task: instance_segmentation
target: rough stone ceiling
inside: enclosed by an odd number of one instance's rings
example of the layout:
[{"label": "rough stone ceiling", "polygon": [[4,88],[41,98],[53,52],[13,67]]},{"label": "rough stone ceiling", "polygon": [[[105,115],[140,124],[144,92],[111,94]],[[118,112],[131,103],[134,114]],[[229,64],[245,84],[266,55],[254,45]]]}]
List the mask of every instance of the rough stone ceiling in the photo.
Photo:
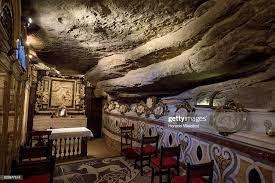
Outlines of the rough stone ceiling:
[{"label": "rough stone ceiling", "polygon": [[31,45],[36,51],[39,58],[47,63],[52,64],[65,73],[73,72],[86,73],[86,79],[98,87],[96,91],[113,93],[117,91],[135,93],[140,91],[147,92],[179,91],[205,83],[210,83],[243,76],[266,70],[274,61],[275,35],[275,6],[274,1],[266,0],[156,0],[152,1],[142,0],[98,0],[94,1],[74,0],[28,0],[24,6],[25,15],[33,17],[35,23],[41,29],[30,36],[34,40]]},{"label": "rough stone ceiling", "polygon": [[43,43],[43,47],[31,44],[37,51],[37,55],[43,60],[51,64],[57,65],[64,70],[67,69],[83,73],[97,64],[99,59],[115,54],[119,54],[133,49],[145,43],[150,40],[164,35],[179,28],[184,20],[193,13],[196,9],[204,0],[198,0],[194,1],[190,0],[170,1],[164,0],[158,1],[136,0],[132,1],[120,0],[92,0],[88,1],[80,0],[32,0],[25,3],[24,7],[25,15],[33,18],[35,24],[42,28],[33,35]]}]

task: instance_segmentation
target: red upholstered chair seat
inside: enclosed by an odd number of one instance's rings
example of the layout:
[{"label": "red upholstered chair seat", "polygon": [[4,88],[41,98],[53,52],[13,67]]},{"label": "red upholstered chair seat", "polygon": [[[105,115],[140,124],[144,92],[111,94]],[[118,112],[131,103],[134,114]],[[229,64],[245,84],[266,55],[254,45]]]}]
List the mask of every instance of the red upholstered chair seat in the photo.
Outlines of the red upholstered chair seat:
[{"label": "red upholstered chair seat", "polygon": [[[173,178],[172,183],[186,183],[186,176],[176,176],[174,177]],[[207,183],[207,181],[200,177],[191,177],[191,179],[190,183]]]},{"label": "red upholstered chair seat", "polygon": [[140,169],[140,174],[143,175],[144,171],[143,172],[143,167],[148,166],[150,166],[151,157],[156,156],[157,156],[158,148],[159,135],[153,136],[149,136],[145,137],[144,133],[142,136],[140,149],[137,149],[136,151],[138,155],[138,157],[135,161],[135,165]]},{"label": "red upholstered chair seat", "polygon": [[175,147],[161,147],[160,156],[152,158],[151,159],[151,165],[150,165],[152,169],[151,174],[151,182],[154,182],[154,177],[158,172],[159,178],[159,182],[161,183],[163,175],[166,175],[167,177],[167,182],[171,182],[171,178],[170,180],[171,174],[171,169],[175,169],[177,173],[178,176],[179,174],[179,166],[180,150],[180,145],[179,145]]},{"label": "red upholstered chair seat", "polygon": [[160,157],[154,157],[156,158],[152,158],[151,161],[151,165],[157,168],[163,168],[167,169],[175,167],[177,165],[177,161],[176,159],[171,157],[163,158],[162,167],[160,167],[160,163],[161,159]]},{"label": "red upholstered chair seat", "polygon": [[[156,147],[151,145],[146,145],[148,146],[143,147],[143,152],[144,155],[148,155],[156,153],[157,149]],[[139,154],[143,153],[141,151],[141,148],[136,148],[138,149],[135,149],[138,154]]]},{"label": "red upholstered chair seat", "polygon": [[20,181],[16,181],[16,183],[49,183],[50,181],[50,175],[36,175],[38,176],[33,176],[25,178],[25,179]]}]

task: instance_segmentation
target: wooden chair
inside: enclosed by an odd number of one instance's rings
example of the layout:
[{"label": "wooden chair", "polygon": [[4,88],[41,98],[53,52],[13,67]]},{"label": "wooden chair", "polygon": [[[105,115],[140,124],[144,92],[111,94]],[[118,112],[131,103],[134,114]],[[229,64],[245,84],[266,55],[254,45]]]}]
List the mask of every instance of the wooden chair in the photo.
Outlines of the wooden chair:
[{"label": "wooden chair", "polygon": [[[137,166],[140,170],[142,176],[143,174],[143,167],[148,166],[150,166],[151,160],[152,157],[157,156],[158,151],[158,147],[159,135],[155,136],[147,137],[146,138],[143,134],[142,138],[141,147],[139,148],[135,148],[136,153],[137,151],[138,157],[135,162],[135,166]],[[148,164],[144,164],[144,161],[148,161]],[[140,164],[138,166],[138,160]]]},{"label": "wooden chair", "polygon": [[130,125],[132,126],[126,126],[120,127],[121,133],[121,155],[125,156],[126,158],[133,159],[137,158],[137,154],[133,147],[133,143],[132,142],[133,136],[134,124]]},{"label": "wooden chair", "polygon": [[32,131],[31,133],[30,140],[28,145],[32,147],[33,146],[38,146],[51,145],[52,141],[50,139],[51,131]]},{"label": "wooden chair", "polygon": [[180,150],[180,145],[179,145],[175,147],[161,147],[161,152],[160,156],[152,158],[151,161],[151,165],[150,165],[152,169],[151,182],[151,183],[155,182],[154,181],[155,172],[159,174],[159,181],[162,182],[162,175],[165,175],[165,173],[168,177],[168,182],[170,182],[170,179],[171,169],[175,169],[177,173],[178,176],[179,174],[179,166]]},{"label": "wooden chair", "polygon": [[19,163],[15,160],[12,161],[12,165],[11,172],[14,175],[23,175],[23,180],[18,182],[33,182],[46,183],[53,182],[53,176],[55,165],[55,159],[51,154],[51,149],[47,146],[43,146],[27,147],[21,146],[19,152]]},{"label": "wooden chair", "polygon": [[[214,162],[212,159],[211,162],[207,163],[194,165],[190,165],[190,163],[187,163],[186,175],[184,176],[177,176],[173,177],[173,183],[212,183],[213,175]],[[202,177],[207,176],[208,176],[208,181]]]}]

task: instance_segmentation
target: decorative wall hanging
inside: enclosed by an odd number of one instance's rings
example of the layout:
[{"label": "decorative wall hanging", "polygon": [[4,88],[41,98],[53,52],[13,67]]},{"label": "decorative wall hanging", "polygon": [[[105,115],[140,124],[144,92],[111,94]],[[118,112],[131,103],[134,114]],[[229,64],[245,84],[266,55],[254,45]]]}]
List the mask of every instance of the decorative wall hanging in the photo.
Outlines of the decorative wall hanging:
[{"label": "decorative wall hanging", "polygon": [[163,116],[168,114],[169,113],[168,106],[161,101],[157,104],[156,103],[154,110],[153,108],[153,113],[156,119],[157,119]]},{"label": "decorative wall hanging", "polygon": [[195,108],[194,108],[190,105],[188,101],[184,100],[186,101],[181,102],[180,104],[176,106],[176,111],[174,112],[176,112],[182,108],[184,108],[188,113],[193,112],[195,112]]},{"label": "decorative wall hanging", "polygon": [[247,110],[246,110],[232,100],[228,100],[230,101],[226,101],[224,105],[216,109],[214,113],[210,122],[210,125],[214,127],[220,134],[226,136],[228,135],[239,131],[248,125],[248,115]]}]

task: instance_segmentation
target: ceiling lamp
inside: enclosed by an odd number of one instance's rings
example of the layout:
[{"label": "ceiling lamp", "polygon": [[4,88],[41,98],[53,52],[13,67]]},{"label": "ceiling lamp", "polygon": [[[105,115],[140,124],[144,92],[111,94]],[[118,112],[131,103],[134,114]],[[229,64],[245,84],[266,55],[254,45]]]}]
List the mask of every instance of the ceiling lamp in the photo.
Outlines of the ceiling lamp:
[{"label": "ceiling lamp", "polygon": [[30,23],[32,23],[32,18],[28,18],[28,23],[32,24]]}]

